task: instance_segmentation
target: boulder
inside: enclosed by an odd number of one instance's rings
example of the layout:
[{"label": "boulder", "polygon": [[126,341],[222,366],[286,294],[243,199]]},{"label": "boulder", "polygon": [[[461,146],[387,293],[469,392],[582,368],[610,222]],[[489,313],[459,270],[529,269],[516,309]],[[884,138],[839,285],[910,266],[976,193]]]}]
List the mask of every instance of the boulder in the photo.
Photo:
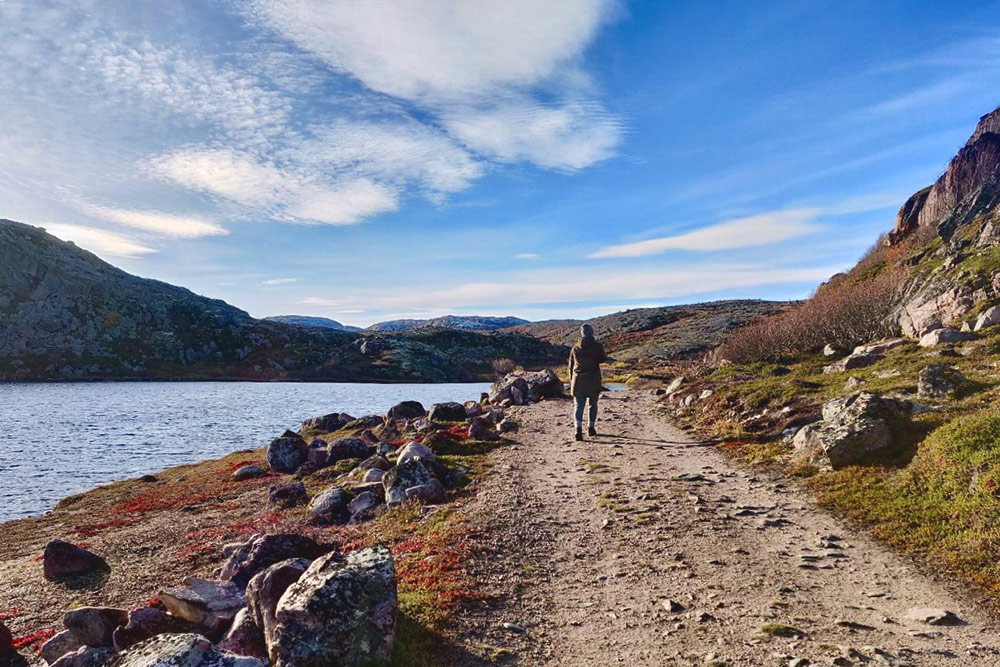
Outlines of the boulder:
[{"label": "boulder", "polygon": [[485,411],[481,403],[474,401],[469,401],[465,403],[466,417],[470,419],[483,415]]},{"label": "boulder", "polygon": [[491,427],[492,422],[487,416],[472,417],[469,421],[469,439],[479,441],[493,441],[499,439],[498,435]]},{"label": "boulder", "polygon": [[4,657],[13,650],[13,637],[11,632],[1,620],[0,623],[0,658]]},{"label": "boulder", "polygon": [[364,460],[358,465],[358,469],[366,471],[374,470],[385,471],[392,467],[392,465],[384,455],[376,454]]},{"label": "boulder", "polygon": [[463,422],[467,419],[464,405],[456,402],[447,402],[432,405],[428,414],[428,418],[433,422]]},{"label": "boulder", "polygon": [[871,354],[862,352],[853,354],[840,361],[834,363],[825,367],[822,371],[826,374],[845,372],[851,370],[868,367],[875,364],[885,358],[880,354]]},{"label": "boulder", "polygon": [[497,426],[499,432],[503,434],[513,431],[517,429],[517,423],[509,418],[504,418]]},{"label": "boulder", "polygon": [[952,612],[944,609],[930,608],[913,608],[908,611],[907,615],[907,619],[930,625],[943,626],[949,626],[964,625],[964,622],[956,615]]},{"label": "boulder", "polygon": [[365,471],[361,479],[362,483],[370,483],[381,482],[383,477],[384,477],[385,471],[380,469],[371,469]]},{"label": "boulder", "polygon": [[967,378],[956,368],[941,364],[934,364],[926,367],[919,373],[918,390],[918,395],[923,398],[932,398],[936,399],[947,398],[969,382]]},{"label": "boulder", "polygon": [[999,324],[1000,324],[1000,306],[993,306],[982,312],[978,317],[975,323],[972,327],[973,331],[979,331],[985,328]]},{"label": "boulder", "polygon": [[683,385],[686,381],[686,378],[682,376],[678,376],[672,380],[670,384],[666,388],[666,394],[671,395],[677,392]]},{"label": "boulder", "polygon": [[835,356],[838,354],[838,350],[828,343],[823,349],[823,355],[827,357]]},{"label": "boulder", "polygon": [[436,455],[429,447],[417,442],[408,442],[398,450],[397,465],[406,461],[416,458],[420,458],[426,460],[431,461],[436,459]]},{"label": "boulder", "polygon": [[446,491],[441,483],[435,478],[431,478],[430,482],[427,484],[406,488],[405,495],[407,500],[432,504],[437,504],[446,500]]},{"label": "boulder", "polygon": [[268,494],[268,508],[275,508],[286,509],[302,505],[308,502],[308,494],[303,482],[298,481],[290,484],[284,485],[270,486]]},{"label": "boulder", "polygon": [[[54,663],[63,656],[78,651],[83,645],[73,632],[68,629],[58,633],[45,642],[40,649],[39,655],[43,661],[50,665]],[[0,657],[4,654],[3,632],[2,623],[0,623]]]},{"label": "boulder", "polygon": [[329,433],[340,429],[346,423],[341,420],[341,413],[333,413],[305,420],[301,425],[301,429],[316,432]]},{"label": "boulder", "polygon": [[386,503],[391,506],[397,505],[406,500],[406,489],[430,484],[432,477],[420,460],[416,459],[410,459],[399,464],[387,472],[383,478],[382,483],[385,490]]},{"label": "boulder", "polygon": [[125,650],[141,642],[161,634],[172,634],[195,633],[200,626],[168,614],[156,607],[144,607],[130,612],[127,625],[120,627],[114,632],[113,641],[115,648],[120,652]]},{"label": "boulder", "polygon": [[277,624],[268,643],[273,660],[279,665],[306,667],[389,665],[391,660],[397,610],[396,578],[391,554],[388,548],[376,547],[353,552],[342,560],[330,555],[315,561],[303,575],[280,599],[275,616]]},{"label": "boulder", "polygon": [[305,559],[291,559],[274,565],[254,577],[247,586],[248,612],[255,625],[263,634],[266,647],[273,637],[276,624],[275,615],[279,601],[290,586],[299,580],[313,562]]},{"label": "boulder", "polygon": [[853,355],[883,355],[890,351],[909,344],[910,340],[903,338],[897,338],[893,339],[889,339],[856,347],[853,352]]},{"label": "boulder", "polygon": [[395,421],[387,421],[383,424],[372,431],[379,443],[383,443],[396,441],[401,437],[401,433]]},{"label": "boulder", "polygon": [[375,494],[370,491],[366,491],[357,495],[350,503],[348,507],[348,511],[350,515],[350,522],[354,523],[371,518],[375,509],[379,504]]},{"label": "boulder", "polygon": [[959,331],[955,329],[943,328],[939,328],[924,335],[919,341],[919,346],[927,348],[934,347],[943,344],[963,342],[978,338],[975,334]]},{"label": "boulder", "polygon": [[798,458],[823,467],[839,468],[863,462],[872,454],[890,448],[893,441],[889,421],[904,414],[905,410],[898,401],[877,396],[867,391],[849,397],[833,400],[823,406],[823,421],[805,426],[794,435],[793,442]]},{"label": "boulder", "polygon": [[307,462],[319,469],[327,466],[329,462],[329,454],[328,445],[324,440],[316,439],[310,443],[307,453]]},{"label": "boulder", "polygon": [[308,459],[308,446],[305,440],[297,434],[287,430],[284,435],[271,442],[267,449],[266,456],[267,463],[273,471],[281,473],[293,473]]},{"label": "boulder", "polygon": [[115,657],[110,664],[113,667],[265,667],[266,663],[251,657],[237,656],[218,649],[205,637],[195,634],[162,634],[141,642]]},{"label": "boulder", "polygon": [[317,494],[310,503],[307,512],[312,522],[321,525],[340,525],[345,524],[349,521],[350,515],[348,511],[348,506],[352,498],[350,494],[342,488],[334,486],[326,489]]},{"label": "boulder", "polygon": [[268,654],[264,633],[256,624],[248,609],[244,607],[236,616],[231,627],[221,641],[217,644],[217,648],[235,655],[252,657],[267,660]]},{"label": "boulder", "polygon": [[371,428],[375,428],[382,425],[386,419],[382,416],[378,415],[367,415],[353,420],[344,425],[344,428],[350,430],[358,431]]},{"label": "boulder", "polygon": [[83,645],[95,647],[112,647],[114,632],[120,627],[127,625],[129,621],[129,612],[123,609],[91,607],[83,607],[67,612],[63,620],[66,628],[72,632],[79,642]]},{"label": "boulder", "polygon": [[43,558],[43,565],[44,577],[51,581],[69,577],[101,571],[107,571],[111,569],[103,558],[85,549],[61,540],[52,540],[45,548]]},{"label": "boulder", "polygon": [[233,582],[208,580],[192,577],[186,577],[182,586],[166,588],[160,591],[159,598],[162,603],[172,615],[203,627],[211,632],[218,632],[231,624],[236,615],[247,603],[240,587]]},{"label": "boulder", "polygon": [[99,647],[91,646],[82,646],[74,652],[65,654],[53,663],[51,667],[103,667],[109,663],[114,656],[114,649],[109,646],[103,646]]},{"label": "boulder", "polygon": [[255,535],[234,550],[221,572],[220,579],[231,581],[244,589],[252,577],[277,563],[291,559],[302,558],[312,561],[330,550],[309,537],[294,533],[285,534]]},{"label": "boulder", "polygon": [[524,405],[530,389],[527,380],[523,377],[513,374],[509,374],[503,379],[493,384],[490,388],[488,394],[489,403],[501,405],[508,402],[512,405]]},{"label": "boulder", "polygon": [[239,468],[232,473],[231,478],[235,481],[244,481],[250,479],[263,477],[268,475],[269,473],[261,467],[254,465],[247,465]]},{"label": "boulder", "polygon": [[389,409],[385,416],[385,421],[408,420],[424,417],[427,413],[423,405],[417,401],[403,401]]},{"label": "boulder", "polygon": [[365,459],[371,456],[374,452],[374,448],[361,439],[357,438],[343,438],[331,442],[328,446],[328,465],[332,465],[342,460],[349,459]]}]

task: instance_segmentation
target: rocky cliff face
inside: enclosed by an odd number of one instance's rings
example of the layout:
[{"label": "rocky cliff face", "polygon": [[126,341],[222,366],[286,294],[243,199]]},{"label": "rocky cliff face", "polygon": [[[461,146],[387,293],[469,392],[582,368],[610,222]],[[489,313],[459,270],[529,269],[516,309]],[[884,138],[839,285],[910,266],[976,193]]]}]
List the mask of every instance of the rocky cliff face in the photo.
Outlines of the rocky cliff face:
[{"label": "rocky cliff face", "polygon": [[0,380],[145,378],[288,379],[363,381],[463,381],[489,376],[491,359],[508,357],[528,365],[541,365],[564,354],[558,347],[524,336],[490,336],[470,332],[457,336],[372,335],[257,320],[225,302],[196,295],[187,289],[129,275],[70,243],[60,241],[43,230],[7,220],[0,220]]},{"label": "rocky cliff face", "polygon": [[970,222],[978,216],[995,208],[1000,201],[1000,109],[982,117],[972,136],[951,161],[945,173],[931,186],[914,194],[903,206],[898,214],[895,227],[889,238],[892,243],[899,243],[918,230],[923,229],[935,230],[948,241],[958,228]]},{"label": "rocky cliff face", "polygon": [[462,331],[495,331],[529,323],[528,321],[517,317],[461,316],[450,315],[431,319],[406,319],[381,322],[368,327],[368,331],[381,332],[392,332],[413,331],[423,329],[448,329]]}]

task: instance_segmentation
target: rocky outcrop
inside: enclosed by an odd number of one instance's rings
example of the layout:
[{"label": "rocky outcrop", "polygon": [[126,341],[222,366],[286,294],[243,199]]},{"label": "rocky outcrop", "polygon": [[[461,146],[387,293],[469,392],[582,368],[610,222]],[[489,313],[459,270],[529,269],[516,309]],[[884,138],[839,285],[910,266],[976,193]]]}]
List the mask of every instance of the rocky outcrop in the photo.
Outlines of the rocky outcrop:
[{"label": "rocky outcrop", "polygon": [[995,207],[1000,201],[1000,137],[997,130],[1000,125],[1000,109],[982,117],[970,140],[953,158],[944,174],[932,186],[913,195],[900,210],[895,227],[890,237],[890,243],[897,243],[920,228],[929,228],[935,230],[948,241],[956,229],[980,214]]},{"label": "rocky outcrop", "polygon": [[[249,613],[256,626],[263,632],[266,644],[274,645],[274,631],[277,623],[275,616],[279,601],[290,586],[297,582],[311,565],[312,561],[304,559],[290,559],[274,565],[254,577],[247,586],[247,597]],[[270,654],[271,659],[276,659],[276,655]]]},{"label": "rocky outcrop", "polygon": [[83,607],[69,612],[64,616],[64,625],[82,645],[97,647],[108,647],[113,646],[113,639],[115,631],[120,627],[127,625],[129,621],[129,613],[123,609],[87,607]]},{"label": "rocky outcrop", "polygon": [[848,397],[836,399],[823,405],[823,421],[805,426],[794,435],[793,444],[798,459],[825,468],[839,468],[865,462],[873,455],[889,449],[893,443],[891,422],[905,414],[904,408],[898,401],[863,392]]},{"label": "rocky outcrop", "polygon": [[390,663],[395,632],[397,605],[395,572],[391,554],[387,548],[380,547],[352,552],[344,560],[332,554],[316,560],[280,599],[275,615],[276,625],[269,639],[269,649],[277,665],[308,667],[386,665]]},{"label": "rocky outcrop", "polygon": [[919,341],[919,346],[927,348],[934,347],[944,344],[964,342],[977,339],[977,335],[957,330],[945,328],[940,328],[932,331],[921,337]]}]

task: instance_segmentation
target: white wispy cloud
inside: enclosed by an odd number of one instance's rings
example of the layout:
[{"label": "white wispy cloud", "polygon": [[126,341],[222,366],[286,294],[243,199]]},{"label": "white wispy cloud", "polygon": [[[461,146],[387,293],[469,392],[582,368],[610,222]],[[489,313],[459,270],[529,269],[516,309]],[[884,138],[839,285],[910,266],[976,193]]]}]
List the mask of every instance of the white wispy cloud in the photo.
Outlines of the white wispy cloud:
[{"label": "white wispy cloud", "polygon": [[282,285],[291,284],[299,282],[299,278],[278,278],[274,279],[263,280],[261,284],[269,286],[275,286]]},{"label": "white wispy cloud", "polygon": [[307,297],[301,300],[304,305],[331,307],[338,307],[344,305],[344,300],[336,300],[319,297]]},{"label": "white wispy cloud", "polygon": [[821,231],[822,227],[815,221],[821,209],[803,208],[770,212],[727,221],[682,234],[605,247],[589,255],[588,258],[616,258],[639,257],[658,254],[671,250],[706,252],[764,246],[806,236]]},{"label": "white wispy cloud", "polygon": [[157,211],[149,211],[98,206],[84,206],[82,211],[93,217],[122,225],[139,229],[162,236],[185,239],[190,239],[211,236],[227,235],[229,232],[214,221],[198,217],[174,215]]},{"label": "white wispy cloud", "polygon": [[527,260],[531,260],[539,258],[539,255],[536,253],[520,253],[513,256],[514,259]]},{"label": "white wispy cloud", "polygon": [[155,252],[153,248],[148,247],[126,237],[93,227],[57,223],[43,225],[46,230],[53,235],[65,241],[71,241],[81,247],[103,256],[131,258]]}]

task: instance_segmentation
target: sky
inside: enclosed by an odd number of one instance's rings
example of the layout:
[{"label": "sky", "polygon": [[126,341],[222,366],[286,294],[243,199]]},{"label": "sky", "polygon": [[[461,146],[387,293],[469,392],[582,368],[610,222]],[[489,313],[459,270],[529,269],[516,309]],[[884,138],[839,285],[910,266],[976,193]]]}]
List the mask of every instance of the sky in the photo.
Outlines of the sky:
[{"label": "sky", "polygon": [[734,298],[803,299],[831,274],[849,267],[893,224],[895,212],[911,193],[935,181],[983,115],[1000,104],[1000,3],[843,0],[664,2],[660,0],[217,0],[0,0],[0,216],[43,227],[130,272],[184,286],[262,316],[288,314],[317,315],[360,326],[388,319],[453,314],[514,315],[530,319],[585,318],[629,308]]}]

